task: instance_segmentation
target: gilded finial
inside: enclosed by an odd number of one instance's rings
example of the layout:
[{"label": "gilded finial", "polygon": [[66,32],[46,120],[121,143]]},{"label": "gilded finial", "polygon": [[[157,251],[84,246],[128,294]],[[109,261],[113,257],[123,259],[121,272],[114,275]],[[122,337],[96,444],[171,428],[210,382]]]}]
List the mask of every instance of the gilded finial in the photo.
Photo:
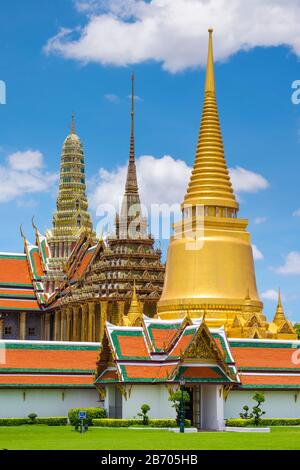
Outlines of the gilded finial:
[{"label": "gilded finial", "polygon": [[215,93],[215,87],[214,68],[213,47],[213,41],[212,37],[213,29],[211,28],[207,31],[209,31],[209,36],[208,55],[207,66],[206,75],[205,92],[214,93]]},{"label": "gilded finial", "polygon": [[71,127],[71,134],[75,134],[76,133],[75,124],[75,116],[74,112],[72,112],[72,116]]},{"label": "gilded finial", "polygon": [[282,308],[281,292],[280,288],[279,287],[278,292],[278,307],[281,307]]}]

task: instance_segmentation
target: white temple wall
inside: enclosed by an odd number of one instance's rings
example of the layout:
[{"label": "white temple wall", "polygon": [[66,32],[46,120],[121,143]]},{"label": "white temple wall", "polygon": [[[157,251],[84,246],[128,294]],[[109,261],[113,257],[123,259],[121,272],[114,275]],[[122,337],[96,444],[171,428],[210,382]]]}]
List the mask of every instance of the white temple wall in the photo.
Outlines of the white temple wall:
[{"label": "white temple wall", "polygon": [[[268,391],[264,392],[266,400],[260,407],[266,412],[265,418],[300,418],[300,392],[292,391],[281,391],[275,390],[273,391]],[[234,391],[230,392],[224,405],[225,413],[225,418],[239,418],[239,415],[242,411],[243,406],[247,405],[251,410],[255,403],[252,398],[255,392],[256,391]]]},{"label": "white temple wall", "polygon": [[176,413],[174,408],[172,408],[172,402],[168,401],[169,395],[167,388],[163,385],[134,385],[132,388],[130,398],[127,400],[122,396],[122,418],[135,418],[140,411],[143,404],[148,404],[151,408],[148,414],[151,419],[157,419],[161,418],[172,419],[176,419]]},{"label": "white temple wall", "polygon": [[46,389],[0,389],[0,418],[19,417],[26,417],[31,413],[35,413],[40,417],[63,416],[67,416],[70,408],[86,407],[99,407],[99,396],[96,389],[83,390],[73,389],[60,390]]},{"label": "white temple wall", "polygon": [[218,385],[204,385],[204,383],[201,387],[201,428],[205,430],[222,430],[224,427],[224,406],[223,393],[222,386]]}]

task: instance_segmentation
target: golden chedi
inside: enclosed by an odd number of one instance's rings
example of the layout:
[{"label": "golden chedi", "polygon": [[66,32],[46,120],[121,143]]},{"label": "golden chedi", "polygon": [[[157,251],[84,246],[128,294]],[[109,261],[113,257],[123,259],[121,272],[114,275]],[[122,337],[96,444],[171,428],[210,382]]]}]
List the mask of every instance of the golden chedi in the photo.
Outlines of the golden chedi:
[{"label": "golden chedi", "polygon": [[247,231],[248,220],[237,218],[239,206],[233,190],[225,158],[216,100],[213,55],[212,30],[209,30],[209,43],[203,111],[194,165],[187,192],[182,205],[182,221],[174,225],[174,234],[171,239],[168,252],[164,288],[158,307],[158,314],[161,319],[176,319],[188,315],[194,319],[205,315],[206,321],[210,327],[225,326],[229,336],[263,337],[270,336],[266,319],[262,312],[263,305],[258,295],[250,235]]}]

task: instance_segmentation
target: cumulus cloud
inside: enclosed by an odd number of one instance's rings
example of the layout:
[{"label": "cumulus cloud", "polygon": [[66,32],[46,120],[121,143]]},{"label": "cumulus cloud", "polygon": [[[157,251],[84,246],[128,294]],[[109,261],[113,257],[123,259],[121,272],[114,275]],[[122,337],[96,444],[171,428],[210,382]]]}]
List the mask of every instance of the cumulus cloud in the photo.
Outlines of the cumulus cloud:
[{"label": "cumulus cloud", "polygon": [[264,257],[262,253],[257,247],[257,246],[253,244],[252,247],[253,254],[254,260],[262,260]]},{"label": "cumulus cloud", "polygon": [[48,172],[43,169],[43,156],[40,151],[32,150],[27,150],[22,152],[20,151],[12,154],[7,157],[7,161],[5,165],[0,166],[0,178],[1,182],[0,191],[0,203],[4,203],[13,200],[21,198],[27,194],[31,194],[45,192],[49,191],[56,183],[58,179],[58,175],[53,173]]},{"label": "cumulus cloud", "polygon": [[215,60],[224,60],[241,50],[247,50],[259,46],[273,46],[286,45],[300,56],[300,32],[299,28],[300,6],[299,0],[252,0],[248,3],[244,0],[83,0],[75,0],[76,8],[86,17],[84,26],[73,29],[62,28],[54,37],[50,38],[45,48],[46,52],[59,54],[66,58],[77,60],[84,63],[95,62],[104,65],[124,66],[152,60],[161,63],[164,69],[174,73],[187,68],[205,64],[207,45],[207,29],[212,26],[215,30]]},{"label": "cumulus cloud", "polygon": [[[261,297],[264,299],[273,301],[277,301],[278,299],[278,291],[277,291],[274,289],[267,289],[267,290],[261,293]],[[281,296],[282,300],[284,300],[284,296],[282,294]]]},{"label": "cumulus cloud", "polygon": [[[138,158],[136,162],[137,167],[138,179],[142,203],[147,207],[154,203],[159,204],[165,203],[170,205],[181,202],[183,199],[188,181],[190,176],[191,170],[185,162],[167,155],[160,158],[155,158],[154,156],[146,155]],[[118,209],[120,200],[123,195],[127,169],[127,164],[111,171],[101,168],[98,175],[95,188],[90,197],[91,206],[95,209],[100,205],[110,202]]]},{"label": "cumulus cloud", "polygon": [[265,223],[267,221],[267,217],[256,217],[254,220],[254,224],[259,225]]},{"label": "cumulus cloud", "polygon": [[[138,179],[142,203],[147,207],[154,203],[159,204],[177,204],[182,202],[184,197],[191,173],[191,168],[182,160],[176,159],[169,155],[158,158],[148,155],[138,157],[136,162],[137,166]],[[95,211],[98,206],[112,202],[114,206],[118,208],[120,199],[123,195],[127,169],[127,162],[126,164],[110,171],[102,167],[93,183],[93,190],[90,195],[90,200],[91,206]],[[235,176],[232,178],[235,191],[240,192],[256,192],[267,187],[268,183],[262,176],[247,170],[239,168],[238,171],[235,169],[230,169],[230,174]]]},{"label": "cumulus cloud", "polygon": [[288,253],[286,257],[285,258],[284,263],[281,267],[275,268],[275,272],[279,274],[288,275],[299,275],[300,273],[300,252],[294,251],[289,253]]},{"label": "cumulus cloud", "polygon": [[261,175],[245,169],[240,167],[236,167],[229,170],[232,183],[234,188],[236,192],[241,193],[245,192],[248,193],[255,193],[261,190],[268,189],[269,185],[268,181]]},{"label": "cumulus cloud", "polygon": [[118,95],[110,93],[106,94],[105,93],[104,98],[105,100],[110,102],[116,104],[120,102],[120,97]]}]

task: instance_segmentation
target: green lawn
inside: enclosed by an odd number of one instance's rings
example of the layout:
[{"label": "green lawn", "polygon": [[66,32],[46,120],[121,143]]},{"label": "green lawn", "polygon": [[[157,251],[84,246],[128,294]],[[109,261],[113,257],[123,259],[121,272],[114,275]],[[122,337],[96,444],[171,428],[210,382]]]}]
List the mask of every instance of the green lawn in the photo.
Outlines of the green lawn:
[{"label": "green lawn", "polygon": [[16,450],[36,450],[40,449],[49,450],[75,450],[134,450],[138,449],[151,450],[168,450],[223,449],[250,449],[300,449],[300,428],[273,428],[270,434],[232,433],[210,433],[206,432],[187,434],[182,435],[166,431],[146,430],[110,429],[92,428],[86,433],[81,435],[68,426],[60,427],[50,427],[42,425],[34,426],[0,427],[0,449]]}]

